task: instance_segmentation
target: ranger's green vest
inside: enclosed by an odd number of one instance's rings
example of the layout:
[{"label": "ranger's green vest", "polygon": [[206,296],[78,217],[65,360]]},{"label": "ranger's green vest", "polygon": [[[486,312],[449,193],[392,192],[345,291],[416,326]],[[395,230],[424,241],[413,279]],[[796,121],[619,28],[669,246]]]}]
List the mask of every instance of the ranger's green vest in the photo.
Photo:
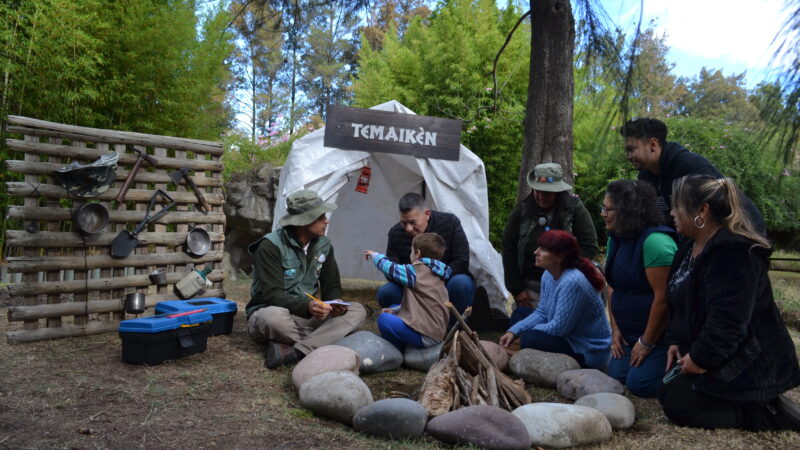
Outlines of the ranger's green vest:
[{"label": "ranger's green vest", "polygon": [[554,229],[572,232],[575,209],[578,208],[581,203],[578,198],[568,194],[560,194],[559,202],[552,221],[546,225],[539,225],[537,222],[538,217],[545,214],[538,206],[533,198],[532,192],[529,197],[524,200],[521,217],[519,231],[519,237],[517,243],[517,251],[518,267],[520,271],[520,275],[524,280],[529,274],[522,273],[524,269],[524,264],[526,257],[533,257],[533,254],[526,254],[526,249],[531,240],[537,241],[546,228]]},{"label": "ranger's green vest", "polygon": [[[283,272],[283,288],[287,294],[298,297],[304,297],[304,292],[313,294],[319,289],[318,282],[320,273],[323,265],[330,252],[331,247],[330,240],[325,236],[320,237],[310,244],[307,256],[300,245],[285,229],[281,228],[264,236],[256,242],[249,246],[249,250],[252,255],[263,239],[267,239],[271,242],[280,250]],[[251,288],[251,299],[259,292],[261,281],[254,277]]]}]

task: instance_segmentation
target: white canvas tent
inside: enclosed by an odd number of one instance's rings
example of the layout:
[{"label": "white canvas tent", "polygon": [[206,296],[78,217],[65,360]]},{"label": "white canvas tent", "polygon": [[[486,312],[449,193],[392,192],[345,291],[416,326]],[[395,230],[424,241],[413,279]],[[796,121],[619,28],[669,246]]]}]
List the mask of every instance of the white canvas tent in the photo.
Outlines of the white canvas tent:
[{"label": "white canvas tent", "polygon": [[[316,190],[325,201],[336,203],[338,207],[331,215],[327,233],[333,244],[335,255],[342,277],[384,281],[382,274],[362,254],[363,248],[385,253],[388,231],[399,219],[397,202],[404,193],[425,191],[427,205],[432,209],[452,213],[459,217],[470,244],[470,271],[476,279],[476,285],[485,287],[492,308],[506,313],[505,303],[508,293],[504,287],[501,255],[490,245],[489,232],[487,189],[484,164],[476,155],[461,144],[459,161],[419,158],[407,155],[344,150],[323,145],[324,128],[310,133],[295,142],[282,169],[276,199],[273,229],[277,229],[279,220],[285,213],[285,199],[288,194],[303,189]],[[357,179],[363,166],[371,167],[371,180],[367,194],[356,192]],[[395,100],[371,108],[384,111],[409,114],[416,114]]]}]

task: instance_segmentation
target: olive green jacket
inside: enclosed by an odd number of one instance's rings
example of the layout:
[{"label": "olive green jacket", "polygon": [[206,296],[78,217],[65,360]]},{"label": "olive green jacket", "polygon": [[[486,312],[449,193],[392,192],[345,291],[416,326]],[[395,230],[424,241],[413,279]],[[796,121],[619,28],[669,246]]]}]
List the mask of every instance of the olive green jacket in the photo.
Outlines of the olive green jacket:
[{"label": "olive green jacket", "polygon": [[543,270],[535,267],[535,258],[533,253],[537,247],[537,242],[541,234],[548,229],[569,231],[577,238],[581,256],[592,260],[598,253],[597,235],[590,215],[578,197],[563,191],[556,201],[552,220],[542,226],[536,221],[546,213],[537,206],[532,193],[515,207],[507,222],[503,237],[502,252],[505,286],[514,296],[526,289],[525,280],[540,281]]},{"label": "olive green jacket", "polygon": [[323,236],[309,242],[307,254],[285,227],[264,236],[258,241],[250,245],[248,249],[253,256],[253,279],[251,287],[251,299],[245,308],[248,318],[255,310],[268,306],[277,306],[287,308],[292,314],[306,318],[310,317],[306,292],[324,300],[329,300],[341,297],[342,293],[339,271],[330,241],[327,237]]}]

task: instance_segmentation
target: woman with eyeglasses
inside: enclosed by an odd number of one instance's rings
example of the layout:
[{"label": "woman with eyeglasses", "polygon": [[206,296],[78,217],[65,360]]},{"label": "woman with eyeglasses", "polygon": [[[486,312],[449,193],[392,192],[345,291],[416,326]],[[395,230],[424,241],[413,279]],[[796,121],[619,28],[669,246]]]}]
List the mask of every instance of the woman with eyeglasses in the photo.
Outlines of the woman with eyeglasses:
[{"label": "woman with eyeglasses", "polygon": [[774,301],[768,273],[771,244],[758,233],[742,205],[742,194],[731,179],[702,175],[690,175],[674,181],[671,214],[678,232],[684,237],[671,268],[668,286],[668,308],[670,316],[668,339],[667,367],[678,364],[680,373],[672,379],[666,378],[659,398],[666,416],[678,425],[710,429],[733,428],[756,431],[783,429],[800,430],[800,408],[783,394],[800,384],[800,371],[794,345]]},{"label": "woman with eyeglasses", "polygon": [[612,329],[611,358],[608,368],[608,375],[627,385],[632,394],[642,397],[655,397],[660,389],[665,371],[667,346],[663,337],[667,324],[666,295],[668,274],[677,248],[674,230],[660,224],[661,214],[657,207],[655,190],[650,184],[632,180],[617,180],[608,185],[601,212],[608,234],[605,273],[609,294],[609,315]]},{"label": "woman with eyeglasses", "polygon": [[500,339],[500,345],[507,348],[519,337],[521,348],[532,348],[547,352],[565,354],[575,359],[581,367],[602,369],[607,365],[610,354],[609,347],[611,338],[610,327],[605,314],[604,305],[599,293],[604,285],[603,274],[587,259],[579,256],[578,240],[570,233],[562,230],[550,230],[543,233],[537,241],[538,247],[534,253],[536,266],[543,270],[540,301],[533,313],[511,326]]}]

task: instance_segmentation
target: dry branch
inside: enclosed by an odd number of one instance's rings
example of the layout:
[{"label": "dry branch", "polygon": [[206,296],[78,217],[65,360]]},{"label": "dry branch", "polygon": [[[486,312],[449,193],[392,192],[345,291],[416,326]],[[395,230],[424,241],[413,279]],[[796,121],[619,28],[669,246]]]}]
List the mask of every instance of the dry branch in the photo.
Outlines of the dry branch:
[{"label": "dry branch", "polygon": [[458,408],[474,405],[489,405],[511,410],[531,402],[531,398],[524,387],[524,383],[515,382],[497,368],[480,342],[477,335],[468,327],[463,318],[452,305],[448,304],[458,322],[445,338],[442,353],[445,357],[437,362],[428,373],[420,395],[420,402],[426,409],[429,415],[433,417]]}]

